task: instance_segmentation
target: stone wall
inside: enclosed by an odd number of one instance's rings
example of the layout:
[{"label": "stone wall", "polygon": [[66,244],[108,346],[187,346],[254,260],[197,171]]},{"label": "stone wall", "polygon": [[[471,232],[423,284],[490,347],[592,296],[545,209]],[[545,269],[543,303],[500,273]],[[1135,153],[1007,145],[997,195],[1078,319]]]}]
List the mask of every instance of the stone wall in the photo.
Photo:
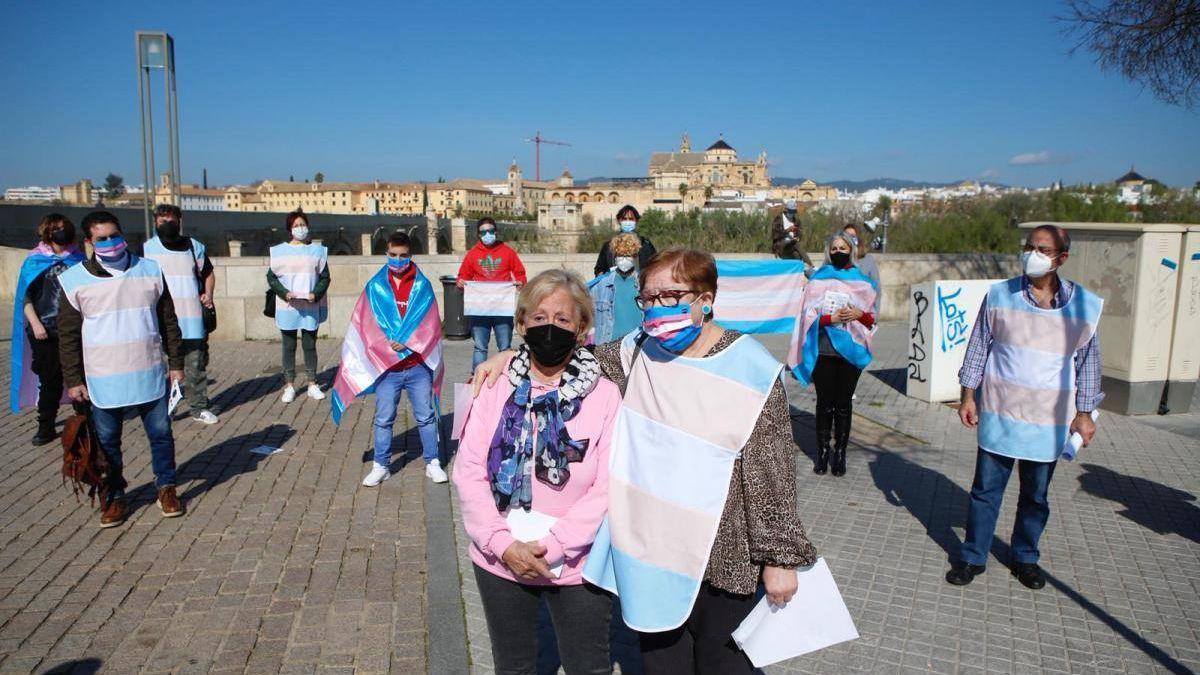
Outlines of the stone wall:
[{"label": "stone wall", "polygon": [[[907,320],[906,300],[910,284],[939,279],[981,279],[1014,276],[1017,272],[1017,256],[1011,255],[973,254],[965,255],[890,254],[878,256],[883,285],[882,321]],[[213,338],[223,340],[274,339],[279,335],[273,320],[262,315],[266,285],[267,257],[246,257],[242,258],[212,258],[217,278],[215,291],[219,326]],[[322,325],[320,335],[326,337],[343,336],[352,309],[365,283],[382,265],[382,257],[332,256],[330,260],[329,321]],[[24,250],[0,247],[0,338],[11,337],[11,319],[16,281]],[[595,254],[529,254],[522,257],[530,276],[550,268],[571,269],[590,279]],[[461,260],[461,255],[418,256],[414,259],[430,279],[456,274]],[[769,259],[762,254],[724,254],[717,257],[732,259]],[[442,283],[434,283],[438,299],[442,306]],[[813,259],[818,260],[820,254],[813,253]]]}]

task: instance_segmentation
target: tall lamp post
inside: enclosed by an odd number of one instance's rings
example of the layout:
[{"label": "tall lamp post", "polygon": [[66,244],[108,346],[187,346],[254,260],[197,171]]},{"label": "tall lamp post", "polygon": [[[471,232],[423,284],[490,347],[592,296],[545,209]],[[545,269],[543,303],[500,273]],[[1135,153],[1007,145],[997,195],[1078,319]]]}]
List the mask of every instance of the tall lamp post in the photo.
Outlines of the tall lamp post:
[{"label": "tall lamp post", "polygon": [[165,112],[168,152],[167,180],[164,186],[172,203],[179,205],[180,161],[178,130],[178,110],[173,37],[164,32],[136,31],[135,36],[137,59],[137,72],[141,125],[141,143],[144,185],[143,197],[146,239],[150,238],[152,233],[151,204],[157,194],[153,129],[154,125],[151,90],[151,70],[160,68],[163,72]]}]

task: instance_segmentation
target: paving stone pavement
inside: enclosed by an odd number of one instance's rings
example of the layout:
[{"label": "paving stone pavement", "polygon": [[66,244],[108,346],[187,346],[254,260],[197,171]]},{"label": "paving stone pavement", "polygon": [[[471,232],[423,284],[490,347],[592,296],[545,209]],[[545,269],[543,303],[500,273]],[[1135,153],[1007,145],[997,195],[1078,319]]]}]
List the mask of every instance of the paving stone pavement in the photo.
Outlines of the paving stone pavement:
[{"label": "paving stone pavement", "polygon": [[[973,432],[962,427],[953,407],[908,399],[902,392],[906,376],[906,325],[884,324],[875,339],[876,359],[859,381],[853,442],[845,478],[812,474],[814,393],[787,379],[796,435],[799,512],[813,541],[833,571],[862,638],[768,668],[769,673],[1109,673],[1190,672],[1200,668],[1200,513],[1195,502],[1200,486],[1200,413],[1172,416],[1170,427],[1183,433],[1161,430],[1158,419],[1103,415],[1096,439],[1074,463],[1060,463],[1051,486],[1051,519],[1042,541],[1042,562],[1050,577],[1046,589],[1029,592],[1007,572],[1007,546],[1016,504],[1016,477],[1007,492],[988,571],[967,588],[949,586],[943,578],[963,536],[976,447]],[[462,575],[473,672],[493,673],[487,630],[473,579]],[[786,336],[764,336],[763,341],[779,359],[786,354]],[[620,645],[622,671],[628,675],[640,671],[627,657],[629,645]],[[459,525],[461,565],[467,565],[465,535]]]},{"label": "paving stone pavement", "polygon": [[[376,490],[360,488],[371,432],[371,403],[352,405],[340,430],[331,425],[325,402],[279,403],[278,344],[213,343],[211,391],[222,422],[210,428],[185,419],[175,423],[181,489],[190,511],[183,519],[162,519],[154,505],[147,444],[137,420],[127,426],[126,454],[136,510],[126,526],[101,531],[95,510],[60,483],[58,445],[31,449],[34,413],[0,416],[0,456],[11,469],[0,477],[0,672],[44,672],[51,669],[118,672],[452,672],[429,643],[443,639],[450,602],[426,600],[427,575],[458,575],[472,672],[490,672],[490,647],[457,518],[435,517],[427,525],[456,532],[458,560],[427,556],[426,500],[450,499],[445,487],[425,484],[416,438],[406,404],[398,421],[392,479]],[[1008,492],[988,572],[966,588],[949,587],[941,578],[962,537],[975,445],[950,408],[903,397],[905,327],[885,324],[876,339],[877,358],[860,381],[848,475],[839,479],[810,473],[812,393],[788,383],[800,451],[797,455],[800,513],[816,545],[833,570],[863,638],[767,669],[771,673],[906,672],[985,673],[1186,672],[1200,668],[1200,509],[1200,413],[1174,417],[1169,424],[1105,414],[1096,440],[1074,464],[1061,463],[1051,487],[1051,520],[1043,540],[1043,563],[1052,578],[1045,590],[1028,591],[1007,574],[1005,551],[1015,506],[1015,479]],[[469,343],[449,342],[447,382],[463,381],[470,363]],[[327,384],[339,343],[322,339],[317,343]],[[259,444],[281,445],[285,452],[261,459],[247,451]],[[0,386],[8,386],[7,344],[0,346]],[[772,336],[763,341],[781,357],[786,339]],[[622,672],[637,673],[636,660],[625,659]]]}]

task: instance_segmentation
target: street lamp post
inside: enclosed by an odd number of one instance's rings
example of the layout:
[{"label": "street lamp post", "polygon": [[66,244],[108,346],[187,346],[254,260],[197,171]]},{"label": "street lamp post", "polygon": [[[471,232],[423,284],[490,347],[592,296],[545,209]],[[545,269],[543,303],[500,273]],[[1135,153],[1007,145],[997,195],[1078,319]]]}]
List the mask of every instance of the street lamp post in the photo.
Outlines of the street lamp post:
[{"label": "street lamp post", "polygon": [[136,31],[135,36],[137,59],[136,64],[141,124],[141,143],[144,185],[143,202],[146,238],[150,239],[152,232],[151,211],[157,192],[153,130],[154,124],[151,91],[151,69],[163,70],[165,118],[168,151],[165,189],[171,202],[179,206],[180,160],[178,129],[178,110],[173,37],[164,32]]}]

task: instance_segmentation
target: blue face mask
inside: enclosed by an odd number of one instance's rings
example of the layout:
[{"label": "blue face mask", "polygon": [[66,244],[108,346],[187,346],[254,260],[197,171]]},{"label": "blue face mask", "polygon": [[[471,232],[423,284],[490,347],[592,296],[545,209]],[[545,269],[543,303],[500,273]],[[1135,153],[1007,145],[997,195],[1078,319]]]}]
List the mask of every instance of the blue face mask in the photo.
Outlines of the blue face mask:
[{"label": "blue face mask", "polygon": [[619,224],[620,224],[620,228],[623,233],[632,233],[636,228],[637,222],[634,220],[621,220]]},{"label": "blue face mask", "polygon": [[491,246],[495,244],[497,240],[497,237],[494,231],[488,231],[480,234],[480,241],[486,246]]},{"label": "blue face mask", "polygon": [[411,257],[394,257],[388,256],[387,262],[391,270],[397,272],[402,272],[408,267],[411,261]]},{"label": "blue face mask", "polygon": [[691,304],[681,304],[675,307],[654,306],[644,311],[644,316],[642,325],[643,331],[659,342],[664,348],[675,353],[681,353],[695,342],[701,331],[701,327],[693,323],[691,317]]}]

